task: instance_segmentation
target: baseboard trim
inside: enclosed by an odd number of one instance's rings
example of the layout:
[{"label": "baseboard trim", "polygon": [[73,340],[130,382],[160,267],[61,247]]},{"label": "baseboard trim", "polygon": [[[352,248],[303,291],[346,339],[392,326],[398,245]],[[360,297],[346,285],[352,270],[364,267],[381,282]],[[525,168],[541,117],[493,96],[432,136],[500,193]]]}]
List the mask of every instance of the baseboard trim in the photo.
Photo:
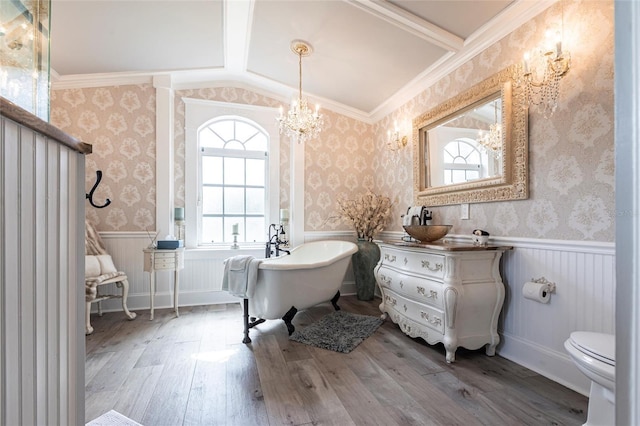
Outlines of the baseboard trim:
[{"label": "baseboard trim", "polygon": [[[179,294],[179,307],[207,305],[217,304],[240,303],[241,299],[231,296],[226,292],[181,292]],[[127,300],[127,306],[132,311],[144,311],[150,309],[150,295],[140,293],[138,294],[130,294]],[[173,308],[173,294],[165,291],[163,292],[157,292],[154,299],[154,309],[160,309]],[[120,299],[110,299],[102,302],[102,308],[103,312],[115,312],[122,311],[122,305]],[[97,308],[94,303],[92,306],[92,312],[97,312]]]},{"label": "baseboard trim", "polygon": [[590,382],[578,369],[569,356],[549,349],[512,335],[501,333],[502,340],[497,349],[497,353],[502,357],[514,362],[548,378],[566,387],[586,396],[589,396]]}]

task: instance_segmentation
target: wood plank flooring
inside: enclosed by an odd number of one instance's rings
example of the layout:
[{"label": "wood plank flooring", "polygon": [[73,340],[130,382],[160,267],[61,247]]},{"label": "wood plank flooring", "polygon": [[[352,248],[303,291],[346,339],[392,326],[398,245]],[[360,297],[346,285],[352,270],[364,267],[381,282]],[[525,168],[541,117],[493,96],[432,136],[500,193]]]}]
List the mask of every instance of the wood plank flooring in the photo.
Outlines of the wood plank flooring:
[{"label": "wood plank flooring", "polygon": [[[419,339],[411,339],[388,319],[374,334],[349,354],[337,353],[290,341],[283,321],[268,321],[250,330],[251,345],[242,344],[243,330],[240,304],[183,307],[177,319],[171,309],[156,310],[155,321],[149,321],[149,311],[139,311],[135,321],[128,321],[121,312],[92,316],[93,334],[86,338],[86,421],[113,409],[146,426],[203,425],[257,426],[271,425],[580,425],[586,421],[587,398],[501,357],[487,357],[483,352],[458,349],[455,363],[446,365],[443,345],[429,346]],[[354,296],[342,297],[339,303],[344,311],[379,316],[379,299],[369,302],[358,301]],[[292,323],[297,327],[304,327],[334,310],[328,302],[297,314]]]}]

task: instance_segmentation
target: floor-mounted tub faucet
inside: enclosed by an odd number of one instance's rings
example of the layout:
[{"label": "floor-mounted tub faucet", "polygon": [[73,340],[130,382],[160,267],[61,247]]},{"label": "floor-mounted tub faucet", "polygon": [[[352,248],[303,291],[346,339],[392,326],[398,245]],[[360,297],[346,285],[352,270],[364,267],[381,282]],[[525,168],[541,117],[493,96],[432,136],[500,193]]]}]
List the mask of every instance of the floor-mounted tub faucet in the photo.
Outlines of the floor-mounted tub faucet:
[{"label": "floor-mounted tub faucet", "polygon": [[[287,254],[291,254],[289,250],[281,248],[281,246],[287,246],[289,242],[286,239],[286,235],[283,224],[270,224],[268,231],[268,241],[266,242],[265,255],[266,258],[270,258],[273,253],[275,256],[279,256],[281,251]],[[275,247],[275,254],[272,249],[272,245]]]}]

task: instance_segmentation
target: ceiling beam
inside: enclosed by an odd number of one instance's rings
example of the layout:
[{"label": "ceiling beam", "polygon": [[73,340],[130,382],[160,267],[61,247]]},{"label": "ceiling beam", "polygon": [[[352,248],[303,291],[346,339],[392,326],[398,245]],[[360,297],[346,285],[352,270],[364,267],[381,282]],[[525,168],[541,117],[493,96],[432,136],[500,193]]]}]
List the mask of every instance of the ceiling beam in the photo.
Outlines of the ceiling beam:
[{"label": "ceiling beam", "polygon": [[255,0],[225,0],[223,4],[224,28],[224,66],[227,71],[242,73],[246,72],[249,41]]},{"label": "ceiling beam", "polygon": [[347,2],[401,29],[449,51],[454,52],[461,50],[464,44],[464,39],[434,24],[408,12],[401,8],[393,4],[386,1],[376,0],[347,0]]}]

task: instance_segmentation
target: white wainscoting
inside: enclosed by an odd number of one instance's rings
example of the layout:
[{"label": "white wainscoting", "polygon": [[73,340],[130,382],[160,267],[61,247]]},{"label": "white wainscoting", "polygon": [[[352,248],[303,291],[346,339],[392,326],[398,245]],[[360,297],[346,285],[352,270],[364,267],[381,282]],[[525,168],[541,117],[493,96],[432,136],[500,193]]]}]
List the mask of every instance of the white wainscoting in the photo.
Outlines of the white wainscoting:
[{"label": "white wainscoting", "polygon": [[[236,250],[228,249],[191,249],[185,251],[185,268],[180,273],[179,305],[184,306],[239,302],[238,298],[233,297],[222,291],[223,261],[229,257],[241,254],[251,255],[259,258],[264,257],[265,248],[261,245]],[[130,287],[128,301],[128,307],[133,311],[150,309],[149,286],[149,274],[143,271],[143,251],[150,243],[148,234],[144,232],[101,232],[100,234],[118,270],[124,271],[128,276]],[[156,309],[172,307],[173,272],[159,271],[157,274],[155,302]],[[331,233],[315,232],[305,234],[305,241],[311,241],[327,239],[353,240],[353,232],[337,232]],[[350,266],[341,289],[342,295],[355,294],[355,283]],[[118,299],[103,301],[103,311],[116,311],[122,308]],[[114,287],[105,286],[104,293],[120,292]],[[98,309],[93,305],[94,312]]]},{"label": "white wainscoting", "polygon": [[[240,254],[252,255],[256,257],[264,257],[264,248],[260,246],[248,249],[185,250],[185,268],[180,271],[179,300],[179,306],[205,305],[210,304],[240,302],[237,298],[229,296],[226,292],[221,292],[223,268],[223,262],[226,258]],[[124,271],[128,276],[130,287],[128,301],[128,307],[133,311],[139,310],[148,311],[150,304],[149,283],[149,274],[143,270],[143,249],[149,245],[150,241],[146,232],[101,232],[100,234],[118,270]],[[156,271],[156,282],[155,309],[172,308],[173,271]],[[103,311],[122,310],[119,300],[108,300],[103,302]],[[114,287],[105,289],[105,293],[116,291]],[[148,315],[148,312],[136,312],[140,314]]]},{"label": "white wainscoting", "polygon": [[[5,111],[0,110],[0,224],[0,425],[84,425],[84,307],[83,234],[85,157],[54,139],[5,117]],[[23,118],[28,124],[35,122],[25,113]]]},{"label": "white wainscoting", "polygon": [[[502,341],[497,349],[500,355],[586,395],[589,389],[589,382],[576,368],[563,347],[563,343],[572,331],[581,330],[614,333],[615,279],[615,249],[613,243],[507,238],[494,238],[492,242],[515,247],[504,255],[502,264],[503,276],[506,288],[506,298],[499,325]],[[264,247],[259,247],[249,250],[188,250],[185,255],[185,269],[181,271],[180,306],[235,302],[240,301],[220,291],[224,259],[240,253],[264,257]],[[149,278],[142,268],[142,249],[149,244],[148,236],[144,233],[105,233],[101,234],[118,268],[129,274],[130,288],[129,306],[134,310],[149,310]],[[557,288],[548,305],[522,298],[522,287],[525,282],[542,277],[555,283]],[[156,307],[171,307],[171,273],[159,271]],[[341,231],[337,232],[305,232],[305,241],[329,239],[354,240],[353,232]],[[356,294],[353,274],[350,267],[341,288],[342,295]],[[118,301],[105,301],[105,310],[119,310]],[[398,239],[402,233],[384,233],[382,239]],[[470,238],[465,236],[451,236],[455,240],[470,242]]]},{"label": "white wainscoting", "polygon": [[[506,296],[500,326],[503,341],[498,348],[498,353],[502,356],[529,368],[583,394],[588,396],[590,383],[570,359],[563,346],[572,331],[581,330],[615,334],[615,248],[613,243],[574,242],[545,240],[500,239],[496,242],[514,246],[514,250],[505,253],[503,263],[503,275],[506,287]],[[525,282],[542,277],[555,283],[556,290],[548,304],[542,304],[522,297],[522,287]]]}]

